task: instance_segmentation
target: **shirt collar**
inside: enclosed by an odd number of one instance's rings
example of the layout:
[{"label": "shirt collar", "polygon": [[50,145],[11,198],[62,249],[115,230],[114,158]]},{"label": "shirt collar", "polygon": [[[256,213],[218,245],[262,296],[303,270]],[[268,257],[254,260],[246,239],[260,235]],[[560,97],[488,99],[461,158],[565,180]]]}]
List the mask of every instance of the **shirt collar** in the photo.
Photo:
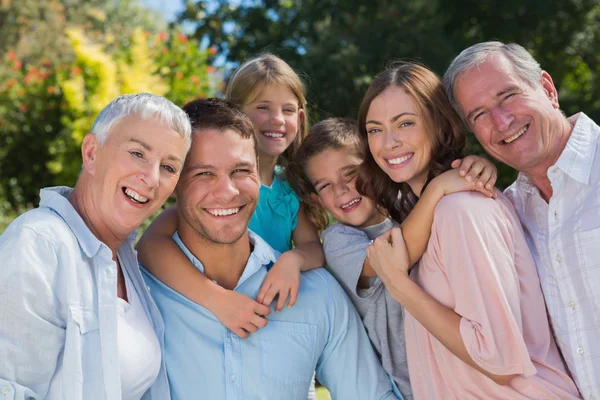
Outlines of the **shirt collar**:
[{"label": "shirt collar", "polygon": [[[75,209],[68,198],[74,189],[66,186],[53,187],[45,188],[40,191],[40,207],[46,207],[57,213],[67,224],[75,236],[80,246],[88,258],[94,257],[102,247],[106,245],[102,242],[93,234],[77,211]],[[137,236],[137,231],[134,231],[126,240],[128,244],[132,246]]]},{"label": "shirt collar", "polygon": [[597,141],[600,134],[600,128],[588,117],[584,113],[580,113],[565,148],[554,166],[559,168],[567,175],[573,179],[583,184],[588,185],[596,152]]},{"label": "shirt collar", "polygon": [[[253,246],[253,250],[250,256],[242,274],[236,286],[237,289],[243,282],[263,267],[268,269],[275,262],[279,256],[278,252],[270,247],[264,240],[253,232],[248,229],[250,242]],[[172,237],[176,243],[195,267],[204,274],[205,273],[203,265],[185,245],[176,231]]]}]

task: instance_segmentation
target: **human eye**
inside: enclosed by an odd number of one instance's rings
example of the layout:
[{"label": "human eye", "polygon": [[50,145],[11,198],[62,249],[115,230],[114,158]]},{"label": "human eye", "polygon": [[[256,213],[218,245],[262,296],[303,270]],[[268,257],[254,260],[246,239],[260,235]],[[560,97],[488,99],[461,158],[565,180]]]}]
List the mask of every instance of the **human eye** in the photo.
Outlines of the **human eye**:
[{"label": "human eye", "polygon": [[372,134],[381,132],[381,129],[377,127],[373,127],[371,128],[367,128],[367,132],[368,134]]},{"label": "human eye", "polygon": [[260,104],[258,106],[257,104],[257,109],[260,110],[268,110],[268,107],[266,105]]},{"label": "human eye", "polygon": [[321,185],[317,188],[318,193],[319,192],[320,192],[329,187],[330,187],[330,184],[329,183],[325,183]]},{"label": "human eye", "polygon": [[141,154],[141,152],[134,150],[128,152],[133,156],[137,158],[143,158],[144,156],[142,152]]},{"label": "human eye", "polygon": [[246,175],[251,173],[250,169],[244,168],[234,169],[233,173],[239,175]]},{"label": "human eye", "polygon": [[398,126],[400,128],[405,128],[413,125],[415,124],[411,121],[405,121],[401,122]]},{"label": "human eye", "polygon": [[195,174],[196,177],[207,177],[212,175],[211,172],[207,171],[200,171]]},{"label": "human eye", "polygon": [[485,114],[485,111],[482,111],[478,113],[472,118],[472,124],[474,124],[479,118]]},{"label": "human eye", "polygon": [[162,164],[162,168],[169,173],[172,174],[176,173],[177,169],[172,166],[168,164],[164,164],[163,166]]}]

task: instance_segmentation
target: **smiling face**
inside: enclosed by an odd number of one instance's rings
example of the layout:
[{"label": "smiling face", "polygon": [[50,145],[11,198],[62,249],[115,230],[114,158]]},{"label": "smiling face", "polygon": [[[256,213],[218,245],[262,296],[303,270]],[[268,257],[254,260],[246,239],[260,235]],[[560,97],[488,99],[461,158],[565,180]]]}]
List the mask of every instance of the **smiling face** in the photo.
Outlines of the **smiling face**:
[{"label": "smiling face", "polygon": [[244,139],[234,130],[203,129],[195,133],[191,148],[179,183],[176,190],[180,215],[186,226],[180,225],[180,229],[192,229],[197,236],[213,244],[233,244],[247,235],[248,224],[257,204],[260,187],[257,169],[256,155],[252,138]]},{"label": "smiling face", "polygon": [[431,159],[432,143],[425,120],[412,96],[399,86],[390,86],[373,99],[369,107],[366,117],[366,129],[370,151],[376,163],[394,182],[407,182],[415,194],[419,196],[427,178],[429,163]]},{"label": "smiling face", "polygon": [[507,59],[500,54],[492,54],[479,66],[461,74],[454,87],[456,100],[470,128],[486,151],[494,158],[520,171],[524,171],[545,163],[549,167],[560,152],[560,141],[555,131],[561,125],[560,121],[562,117],[559,108],[557,92],[549,75],[543,71],[539,84],[534,87],[518,76]]},{"label": "smiling face", "polygon": [[362,161],[359,157],[353,155],[346,149],[327,149],[309,159],[305,168],[305,172],[316,192],[311,194],[312,199],[332,214],[334,218],[343,224],[361,228],[371,226],[384,221],[385,217],[377,211],[375,203],[367,197],[360,195],[356,189],[355,185],[358,168]]},{"label": "smiling face", "polygon": [[103,146],[100,146],[94,134],[86,136],[82,149],[84,156],[84,166],[86,173],[90,175],[91,192],[90,199],[98,215],[98,220],[119,237],[128,234],[139,227],[141,223],[158,210],[175,188],[185,158],[187,146],[186,140],[178,133],[154,118],[142,119],[135,116],[127,116],[117,123],[111,130]]},{"label": "smiling face", "polygon": [[291,90],[279,85],[267,85],[254,100],[243,107],[243,111],[249,116],[256,130],[258,152],[260,156],[279,157],[297,137],[300,125],[304,118],[304,110],[299,108],[298,99]]}]

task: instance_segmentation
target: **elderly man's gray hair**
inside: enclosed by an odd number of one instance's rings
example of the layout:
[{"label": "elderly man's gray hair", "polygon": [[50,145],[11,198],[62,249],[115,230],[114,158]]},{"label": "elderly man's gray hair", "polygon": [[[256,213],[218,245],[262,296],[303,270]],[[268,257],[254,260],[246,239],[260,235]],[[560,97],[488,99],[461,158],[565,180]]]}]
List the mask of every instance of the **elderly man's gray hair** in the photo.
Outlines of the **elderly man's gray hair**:
[{"label": "elderly man's gray hair", "polygon": [[133,115],[143,119],[153,117],[164,123],[171,129],[179,133],[187,141],[187,149],[189,149],[191,142],[191,126],[189,118],[183,110],[170,101],[165,98],[147,93],[140,93],[138,94],[127,94],[116,98],[109,103],[99,114],[95,120],[93,125],[91,131],[97,138],[100,144],[103,145],[107,138],[109,133],[113,126],[126,116]]},{"label": "elderly man's gray hair", "polygon": [[450,102],[459,115],[464,118],[458,105],[456,100],[454,91],[455,85],[461,74],[478,66],[485,61],[490,54],[497,52],[505,56],[518,76],[533,87],[539,85],[542,72],[540,65],[525,48],[517,44],[506,44],[496,41],[489,41],[476,44],[462,51],[452,62],[443,77],[443,83]]}]

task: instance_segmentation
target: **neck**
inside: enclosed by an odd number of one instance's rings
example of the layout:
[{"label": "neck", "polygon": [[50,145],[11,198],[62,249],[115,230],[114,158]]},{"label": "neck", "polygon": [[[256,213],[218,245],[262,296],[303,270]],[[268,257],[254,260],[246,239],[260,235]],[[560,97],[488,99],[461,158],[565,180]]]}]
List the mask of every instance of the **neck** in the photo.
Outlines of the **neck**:
[{"label": "neck", "polygon": [[259,155],[259,173],[260,179],[262,184],[269,186],[272,184],[274,177],[274,170],[277,163],[278,158],[277,156]]},{"label": "neck", "polygon": [[190,251],[202,264],[204,268],[204,273],[208,279],[216,282],[225,289],[232,290],[236,287],[246,266],[251,250],[248,231],[239,239],[235,243],[229,244],[221,244],[212,242],[201,236],[190,226],[179,217],[178,234],[185,245]]},{"label": "neck", "polygon": [[416,177],[412,180],[407,182],[407,183],[411,188],[411,189],[417,198],[420,198],[421,194],[422,191],[425,185],[427,178],[428,171],[426,171],[420,175],[425,176],[420,176]]},{"label": "neck", "polygon": [[523,169],[521,172],[528,177],[537,188],[538,188],[543,199],[548,203],[553,193],[552,187],[548,175],[548,171],[558,160],[564,150],[572,132],[574,126],[577,119],[577,115],[569,119],[561,118],[558,130],[557,128],[556,136],[558,143],[552,148],[550,150],[545,158],[531,167]]},{"label": "neck", "polygon": [[116,259],[117,252],[122,243],[127,237],[129,233],[117,234],[109,229],[106,223],[95,209],[92,199],[93,197],[89,194],[91,190],[88,177],[84,170],[78,180],[73,191],[68,199],[76,211],[81,217],[88,228],[94,235],[97,238],[111,249],[113,254],[113,259]]}]

